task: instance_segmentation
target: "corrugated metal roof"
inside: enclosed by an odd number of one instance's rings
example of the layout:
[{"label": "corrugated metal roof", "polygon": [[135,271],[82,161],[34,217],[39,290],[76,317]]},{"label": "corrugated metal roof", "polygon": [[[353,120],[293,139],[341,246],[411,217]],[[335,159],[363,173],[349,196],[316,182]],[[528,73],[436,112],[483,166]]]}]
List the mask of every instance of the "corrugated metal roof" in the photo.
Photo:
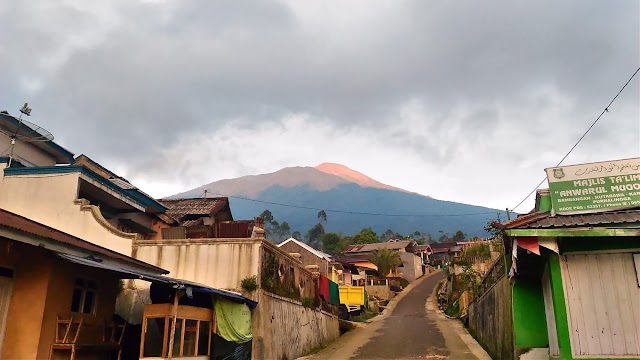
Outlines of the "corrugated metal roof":
[{"label": "corrugated metal roof", "polygon": [[229,201],[226,197],[219,198],[205,198],[183,199],[171,199],[169,200],[163,199],[159,201],[168,208],[167,213],[170,216],[176,219],[180,220],[187,215],[200,215],[207,216],[216,212],[226,205]]},{"label": "corrugated metal roof", "polygon": [[565,215],[559,215],[552,217],[548,215],[533,222],[521,226],[520,228],[561,228],[587,226],[597,226],[615,224],[636,224],[640,227],[640,210],[629,210],[625,211],[619,211],[603,213],[591,214]]},{"label": "corrugated metal roof", "polygon": [[37,236],[45,238],[86,250],[128,263],[146,268],[157,273],[168,273],[168,271],[130,257],[99,246],[68,234],[2,209],[0,209],[0,226],[4,226]]},{"label": "corrugated metal roof", "polygon": [[182,279],[179,279],[161,275],[143,272],[132,269],[106,264],[77,256],[68,254],[58,253],[58,256],[68,261],[78,264],[115,272],[121,274],[122,278],[135,279],[139,279],[155,283],[171,284],[176,288],[191,287],[194,291],[203,292],[220,295],[227,298],[244,303],[251,307],[255,307],[257,302],[234,292],[214,288],[198,283]]},{"label": "corrugated metal roof", "polygon": [[328,254],[315,249],[308,245],[294,238],[289,238],[276,246],[281,247],[290,242],[294,243],[310,252],[319,258],[324,258],[322,259],[330,260],[332,256]]},{"label": "corrugated metal roof", "polygon": [[378,243],[366,244],[350,245],[343,253],[364,252],[368,252],[384,248],[389,249],[397,250],[405,248],[413,242],[413,240],[407,240],[403,241],[393,242]]},{"label": "corrugated metal roof", "polygon": [[623,210],[599,213],[551,216],[549,212],[535,212],[521,216],[504,224],[504,229],[527,229],[562,228],[593,226],[599,226],[617,224],[636,224],[640,227],[640,209]]}]

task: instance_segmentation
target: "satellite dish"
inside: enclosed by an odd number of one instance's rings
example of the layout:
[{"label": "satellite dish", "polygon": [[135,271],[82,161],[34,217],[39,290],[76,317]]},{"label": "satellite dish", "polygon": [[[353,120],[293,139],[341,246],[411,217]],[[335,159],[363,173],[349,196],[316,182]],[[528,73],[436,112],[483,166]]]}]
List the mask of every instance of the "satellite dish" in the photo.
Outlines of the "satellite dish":
[{"label": "satellite dish", "polygon": [[12,162],[16,141],[17,140],[25,142],[42,142],[51,141],[55,138],[51,133],[38,125],[22,119],[23,114],[24,115],[30,116],[32,108],[31,110],[26,102],[23,107],[20,109],[21,115],[17,118],[4,112],[0,118],[0,132],[10,137],[11,141],[8,166],[10,167]]}]

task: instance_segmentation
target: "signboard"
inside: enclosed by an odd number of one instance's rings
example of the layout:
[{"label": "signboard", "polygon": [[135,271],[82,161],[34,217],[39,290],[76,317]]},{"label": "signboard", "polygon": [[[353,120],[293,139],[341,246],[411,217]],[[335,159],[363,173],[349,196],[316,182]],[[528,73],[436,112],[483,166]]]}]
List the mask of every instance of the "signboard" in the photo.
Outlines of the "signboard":
[{"label": "signboard", "polygon": [[556,214],[566,214],[593,213],[626,208],[640,207],[640,158],[559,167],[545,169],[547,176],[553,208]]}]

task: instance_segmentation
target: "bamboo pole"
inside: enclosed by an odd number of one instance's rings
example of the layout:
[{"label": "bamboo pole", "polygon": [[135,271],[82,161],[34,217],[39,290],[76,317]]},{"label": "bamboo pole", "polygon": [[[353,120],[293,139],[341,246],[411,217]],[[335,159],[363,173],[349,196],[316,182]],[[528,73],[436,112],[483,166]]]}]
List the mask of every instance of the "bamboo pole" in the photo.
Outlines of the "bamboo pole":
[{"label": "bamboo pole", "polygon": [[176,293],[174,294],[173,317],[173,324],[171,328],[170,338],[169,340],[168,359],[172,359],[173,357],[173,351],[175,332],[177,321],[178,299],[185,293],[181,290],[176,290]]}]

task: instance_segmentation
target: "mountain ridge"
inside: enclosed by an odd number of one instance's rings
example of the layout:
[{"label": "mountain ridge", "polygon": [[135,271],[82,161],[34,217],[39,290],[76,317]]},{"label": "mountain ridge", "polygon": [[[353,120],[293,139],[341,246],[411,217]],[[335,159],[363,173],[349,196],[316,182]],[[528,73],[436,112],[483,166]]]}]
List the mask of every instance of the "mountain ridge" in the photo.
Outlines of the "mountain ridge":
[{"label": "mountain ridge", "polygon": [[228,196],[235,219],[252,219],[268,209],[279,223],[285,221],[291,226],[291,232],[298,231],[304,234],[318,222],[317,214],[320,209],[327,210],[326,231],[352,235],[369,226],[380,234],[388,229],[405,234],[417,231],[423,231],[437,238],[442,234],[461,230],[469,236],[486,236],[483,227],[489,219],[495,219],[496,213],[504,215],[504,211],[478,206],[441,200],[387,185],[340,164],[324,163],[314,167],[287,167],[271,173],[245,176],[234,179],[219,180],[167,198],[200,197],[205,189],[216,196]]}]

